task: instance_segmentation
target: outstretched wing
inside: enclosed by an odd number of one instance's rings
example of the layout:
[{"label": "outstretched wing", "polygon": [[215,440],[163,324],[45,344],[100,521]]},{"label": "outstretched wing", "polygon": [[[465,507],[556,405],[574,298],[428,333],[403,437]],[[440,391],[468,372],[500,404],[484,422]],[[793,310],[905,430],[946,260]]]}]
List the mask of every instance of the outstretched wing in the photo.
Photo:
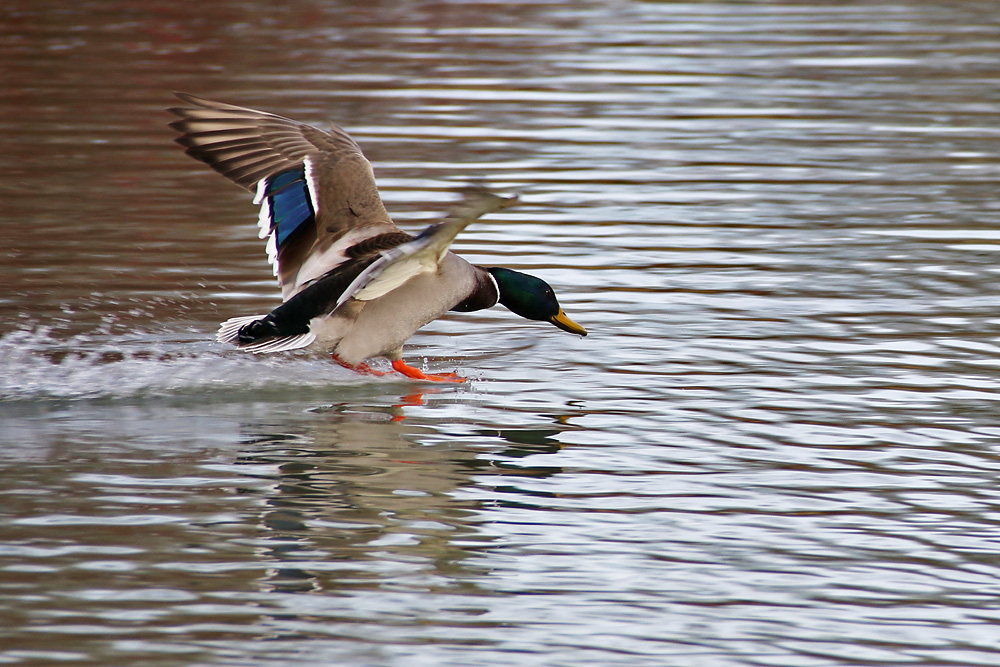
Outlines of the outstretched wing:
[{"label": "outstretched wing", "polygon": [[480,189],[466,192],[464,201],[451,211],[445,220],[430,226],[413,239],[382,252],[378,258],[364,269],[341,294],[337,302],[338,308],[352,298],[362,301],[373,300],[395,289],[420,273],[436,271],[456,236],[469,224],[484,215],[513,205],[517,200],[517,195],[505,198]]},{"label": "outstretched wing", "polygon": [[203,99],[189,94],[176,93],[188,106],[168,109],[180,119],[169,124],[181,134],[175,141],[185,147],[187,154],[205,163],[235,183],[255,193],[255,202],[261,206],[259,219],[261,238],[268,238],[268,254],[286,299],[304,282],[318,277],[344,260],[347,248],[369,237],[399,231],[392,222],[378,194],[371,166],[356,142],[337,125],[326,131],[274,114]]}]

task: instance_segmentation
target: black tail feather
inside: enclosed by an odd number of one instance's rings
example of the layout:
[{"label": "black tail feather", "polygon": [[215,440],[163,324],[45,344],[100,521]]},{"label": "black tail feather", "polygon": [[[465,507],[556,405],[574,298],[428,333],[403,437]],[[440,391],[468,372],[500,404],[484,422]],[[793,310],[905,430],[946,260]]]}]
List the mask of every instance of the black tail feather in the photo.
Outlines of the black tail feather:
[{"label": "black tail feather", "polygon": [[262,318],[249,323],[241,327],[238,332],[237,340],[240,345],[248,345],[266,339],[299,335],[309,333],[309,324],[286,322],[281,324],[270,314]]}]

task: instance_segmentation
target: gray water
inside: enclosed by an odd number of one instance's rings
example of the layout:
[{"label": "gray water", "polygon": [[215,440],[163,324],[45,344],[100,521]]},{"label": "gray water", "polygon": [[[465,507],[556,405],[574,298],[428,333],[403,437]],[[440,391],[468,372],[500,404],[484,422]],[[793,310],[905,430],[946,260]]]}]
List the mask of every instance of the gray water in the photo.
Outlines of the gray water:
[{"label": "gray water", "polygon": [[[408,1],[147,3],[114,1],[7,0],[0,10],[0,628],[0,664],[24,665],[658,666],[1000,665],[1000,297],[996,257],[1000,247],[1000,15],[994,2],[474,2]],[[349,129],[373,161],[386,204],[404,228],[417,231],[447,208],[457,187],[478,180],[521,195],[523,204],[470,226],[455,249],[473,261],[531,271],[552,283],[569,315],[592,332],[582,340],[498,309],[446,317],[416,334],[406,350],[409,362],[470,377],[462,386],[360,377],[307,352],[259,359],[213,343],[218,321],[271,308],[278,301],[248,195],[181,153],[166,126],[174,89]]]}]

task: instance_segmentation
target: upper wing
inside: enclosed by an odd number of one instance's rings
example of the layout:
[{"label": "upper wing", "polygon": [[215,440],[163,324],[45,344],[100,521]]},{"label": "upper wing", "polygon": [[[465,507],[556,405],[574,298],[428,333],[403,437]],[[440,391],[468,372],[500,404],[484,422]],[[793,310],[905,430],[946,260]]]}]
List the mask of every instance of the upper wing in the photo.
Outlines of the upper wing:
[{"label": "upper wing", "polygon": [[[372,167],[357,144],[344,130],[335,126],[328,132],[293,120],[265,112],[212,101],[181,93],[175,94],[190,106],[170,108],[169,112],[180,117],[169,125],[182,134],[176,140],[191,155],[239,185],[256,193],[255,203],[261,206],[260,216],[261,238],[268,237],[268,254],[287,298],[303,282],[318,277],[344,259],[343,248],[332,248],[337,241],[355,230],[345,247],[371,236],[398,231],[383,205],[376,188]],[[299,271],[308,264],[305,276]]]},{"label": "upper wing", "polygon": [[468,225],[483,215],[512,206],[517,200],[517,195],[507,198],[498,196],[483,189],[473,189],[466,192],[464,201],[451,211],[444,221],[431,225],[414,238],[381,252],[379,257],[364,269],[339,296],[337,308],[352,298],[362,301],[373,300],[395,289],[420,273],[436,271],[456,236]]}]

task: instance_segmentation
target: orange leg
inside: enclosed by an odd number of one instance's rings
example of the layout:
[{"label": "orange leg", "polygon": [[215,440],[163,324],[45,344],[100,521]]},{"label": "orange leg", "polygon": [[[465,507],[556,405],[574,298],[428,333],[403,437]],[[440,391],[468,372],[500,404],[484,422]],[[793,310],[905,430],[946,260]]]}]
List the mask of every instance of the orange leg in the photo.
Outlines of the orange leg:
[{"label": "orange leg", "polygon": [[461,383],[466,379],[454,373],[434,374],[426,374],[414,367],[408,365],[401,359],[392,362],[392,368],[401,374],[411,379],[415,379],[444,382],[450,382]]},{"label": "orange leg", "polygon": [[332,359],[341,366],[357,373],[378,376],[384,376],[388,374],[387,372],[379,371],[362,362],[355,365],[347,363],[340,359],[337,355],[333,354]]}]

